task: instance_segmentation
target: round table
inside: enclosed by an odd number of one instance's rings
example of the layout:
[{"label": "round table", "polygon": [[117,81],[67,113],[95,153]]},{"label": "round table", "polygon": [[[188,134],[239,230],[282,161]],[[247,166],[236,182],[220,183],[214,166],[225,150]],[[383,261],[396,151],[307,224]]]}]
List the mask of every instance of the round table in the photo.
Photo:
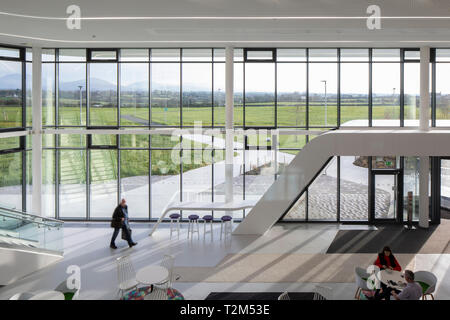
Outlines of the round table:
[{"label": "round table", "polygon": [[44,291],[37,293],[30,298],[29,300],[65,300],[64,294],[62,292],[56,291],[50,290],[52,291]]},{"label": "round table", "polygon": [[[386,269],[380,271],[379,276],[380,281],[389,287],[396,289],[401,290],[405,287],[400,284],[405,284],[406,286],[406,282],[404,278],[402,273],[394,270],[388,271]],[[389,282],[392,281],[396,283],[398,285],[394,285]]]},{"label": "round table", "polygon": [[169,273],[167,269],[167,268],[160,266],[147,266],[137,271],[136,278],[139,283],[150,285],[153,284],[161,283],[168,279]]}]

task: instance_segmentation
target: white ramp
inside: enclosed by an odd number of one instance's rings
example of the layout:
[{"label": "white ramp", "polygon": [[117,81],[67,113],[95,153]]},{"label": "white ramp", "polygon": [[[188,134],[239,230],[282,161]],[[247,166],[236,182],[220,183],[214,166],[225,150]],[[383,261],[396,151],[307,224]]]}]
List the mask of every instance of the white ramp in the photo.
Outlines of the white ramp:
[{"label": "white ramp", "polygon": [[297,199],[299,195],[314,178],[330,157],[337,156],[450,156],[450,130],[440,130],[422,131],[415,129],[377,129],[355,130],[340,129],[342,130],[331,131],[317,137],[307,144],[296,156],[285,170],[261,198],[235,230],[233,234],[251,234],[262,235],[272,227],[291,206]]}]

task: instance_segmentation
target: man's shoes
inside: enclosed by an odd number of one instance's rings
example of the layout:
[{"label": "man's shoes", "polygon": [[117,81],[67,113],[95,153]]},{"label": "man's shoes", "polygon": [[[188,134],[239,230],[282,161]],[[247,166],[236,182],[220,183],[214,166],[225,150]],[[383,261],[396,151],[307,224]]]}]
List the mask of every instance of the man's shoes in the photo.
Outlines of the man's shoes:
[{"label": "man's shoes", "polygon": [[136,243],[138,242],[133,242],[130,244],[129,245],[130,248],[138,244]]},{"label": "man's shoes", "polygon": [[112,249],[117,249],[117,246],[113,244],[111,244],[110,247]]}]

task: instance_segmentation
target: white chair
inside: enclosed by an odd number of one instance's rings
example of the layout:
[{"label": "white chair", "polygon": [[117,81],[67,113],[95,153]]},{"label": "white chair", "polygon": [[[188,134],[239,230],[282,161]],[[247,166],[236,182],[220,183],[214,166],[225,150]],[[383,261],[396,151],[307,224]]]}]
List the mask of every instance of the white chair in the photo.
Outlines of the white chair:
[{"label": "white chair", "polygon": [[73,295],[71,299],[69,300],[77,300],[79,296],[79,294],[80,288],[74,289],[69,289],[67,286],[67,280],[66,280],[62,282],[55,288],[55,291],[58,291],[64,294],[69,293],[73,293]]},{"label": "white chair", "polygon": [[170,238],[172,238],[173,229],[177,228],[176,229],[176,230],[178,234],[178,238],[179,238],[180,232],[180,223],[181,215],[177,213],[176,213],[169,215],[170,221]]},{"label": "white chair", "polygon": [[355,270],[355,282],[357,289],[355,295],[355,299],[360,300],[360,295],[362,290],[371,290],[367,285],[367,280],[370,276],[371,275],[366,272],[366,270],[360,267],[356,267]]},{"label": "white chair", "polygon": [[432,273],[427,271],[416,271],[418,272],[414,272],[414,281],[423,283],[429,285],[429,286],[424,292],[423,290],[422,300],[427,300],[427,296],[430,296],[433,301],[435,299],[434,298],[433,294],[436,288],[437,281],[437,277]]},{"label": "white chair", "polygon": [[138,289],[138,285],[139,283],[136,279],[136,274],[130,258],[128,255],[116,258],[117,266],[119,287],[119,291],[121,298],[124,294],[124,293],[132,289]]},{"label": "white chair", "polygon": [[22,293],[18,293],[12,296],[9,300],[28,300],[35,294],[28,292],[24,292]]},{"label": "white chair", "polygon": [[287,291],[283,292],[278,298],[278,300],[290,300],[290,298]]},{"label": "white chair", "polygon": [[168,282],[165,283],[161,285],[153,285],[153,289],[152,292],[144,297],[144,300],[168,300],[167,289],[168,291]]},{"label": "white chair", "polygon": [[324,286],[318,285],[316,285],[315,288],[313,300],[331,300],[333,299],[333,295],[332,288]]}]

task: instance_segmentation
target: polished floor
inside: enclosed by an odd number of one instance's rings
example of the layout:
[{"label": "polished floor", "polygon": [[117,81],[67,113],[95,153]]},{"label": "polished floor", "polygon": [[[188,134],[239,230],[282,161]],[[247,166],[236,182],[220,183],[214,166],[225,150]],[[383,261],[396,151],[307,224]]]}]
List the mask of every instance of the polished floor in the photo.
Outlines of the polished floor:
[{"label": "polished floor", "polygon": [[[215,223],[212,240],[208,232],[204,237],[202,225],[199,235],[187,240],[187,225],[183,225],[179,239],[176,234],[170,240],[168,224],[164,224],[150,237],[148,223],[132,224],[134,239],[139,245],[130,249],[124,241],[117,239],[118,250],[113,250],[108,247],[112,230],[107,223],[66,223],[64,228],[65,238],[65,258],[60,262],[24,278],[11,285],[0,288],[0,299],[6,299],[18,292],[34,292],[53,289],[67,277],[66,271],[69,266],[76,265],[81,268],[81,284],[80,299],[117,299],[117,275],[115,258],[124,255],[130,255],[136,269],[152,264],[158,264],[166,253],[175,256],[175,271],[182,276],[174,285],[187,299],[203,299],[211,292],[233,292],[284,291],[311,292],[317,284],[323,285],[333,288],[333,299],[352,299],[356,288],[353,282],[353,267],[369,262],[376,257],[371,254],[354,254],[338,257],[325,253],[339,230],[349,228],[338,224],[276,224],[265,236],[233,236],[225,240],[219,240],[220,225]],[[415,270],[430,270],[437,275],[439,282],[435,295],[435,299],[450,299],[450,254],[418,254],[401,257],[406,265]],[[352,226],[353,229],[371,229],[366,226]],[[292,269],[292,273],[284,272],[288,266]],[[322,263],[311,264],[314,260]],[[246,259],[255,263],[245,263]],[[206,273],[200,274],[205,269]]]}]

